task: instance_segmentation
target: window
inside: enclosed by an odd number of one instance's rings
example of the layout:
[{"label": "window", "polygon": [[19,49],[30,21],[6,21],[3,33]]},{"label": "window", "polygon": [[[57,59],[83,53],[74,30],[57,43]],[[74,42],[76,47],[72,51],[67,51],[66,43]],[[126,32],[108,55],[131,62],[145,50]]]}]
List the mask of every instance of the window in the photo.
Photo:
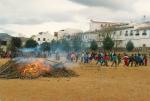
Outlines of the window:
[{"label": "window", "polygon": [[143,44],[143,47],[146,47],[146,44]]},{"label": "window", "polygon": [[125,34],[125,36],[128,36],[128,31],[126,31]]},{"label": "window", "polygon": [[46,38],[43,38],[43,41],[46,41]]},{"label": "window", "polygon": [[139,30],[136,31],[136,36],[137,36],[141,35],[139,34]]},{"label": "window", "polygon": [[39,32],[40,35],[44,34],[42,33],[44,32]]},{"label": "window", "polygon": [[130,35],[131,36],[133,36],[133,30],[131,30]]},{"label": "window", "polygon": [[38,41],[40,41],[40,38],[38,38]]},{"label": "window", "polygon": [[122,35],[122,31],[120,31],[120,37]]},{"label": "window", "polygon": [[142,34],[143,36],[147,35],[147,31],[145,29]]},{"label": "window", "polygon": [[114,36],[116,33],[117,32],[114,32]]}]

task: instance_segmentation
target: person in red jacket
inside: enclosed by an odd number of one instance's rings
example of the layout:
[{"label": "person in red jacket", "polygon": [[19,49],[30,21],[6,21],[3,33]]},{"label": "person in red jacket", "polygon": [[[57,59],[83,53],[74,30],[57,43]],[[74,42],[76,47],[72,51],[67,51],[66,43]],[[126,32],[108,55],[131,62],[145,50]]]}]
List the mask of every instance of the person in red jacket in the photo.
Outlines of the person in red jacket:
[{"label": "person in red jacket", "polygon": [[129,58],[127,54],[125,54],[123,58],[124,62],[124,65],[127,66],[128,66],[128,62]]},{"label": "person in red jacket", "polygon": [[104,62],[105,64],[104,65],[108,67],[109,56],[108,56],[106,52],[104,56],[103,59],[104,57]]}]

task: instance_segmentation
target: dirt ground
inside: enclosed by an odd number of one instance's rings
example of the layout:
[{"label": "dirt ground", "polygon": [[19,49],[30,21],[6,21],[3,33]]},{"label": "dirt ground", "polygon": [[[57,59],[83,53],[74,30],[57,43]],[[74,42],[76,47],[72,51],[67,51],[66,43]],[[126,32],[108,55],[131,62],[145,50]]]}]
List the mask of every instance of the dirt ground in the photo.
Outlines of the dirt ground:
[{"label": "dirt ground", "polygon": [[[9,80],[5,79],[0,79],[0,101],[150,101],[150,66],[144,67],[135,67],[125,68],[121,66],[122,67],[114,68],[107,68],[105,67],[101,68],[92,64],[88,65],[81,65],[72,69],[79,75],[78,77],[68,78],[41,78],[33,80],[27,80],[13,79]],[[1,64],[5,62],[5,60],[1,60],[0,62]]]}]

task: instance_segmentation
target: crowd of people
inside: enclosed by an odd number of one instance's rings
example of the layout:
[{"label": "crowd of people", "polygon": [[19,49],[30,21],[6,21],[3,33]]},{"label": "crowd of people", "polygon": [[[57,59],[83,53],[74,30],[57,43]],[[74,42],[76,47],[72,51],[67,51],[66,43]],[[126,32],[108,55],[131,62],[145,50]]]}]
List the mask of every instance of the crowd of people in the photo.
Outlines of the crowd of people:
[{"label": "crowd of people", "polygon": [[[119,64],[125,64],[123,65],[127,67],[129,66],[133,67],[133,66],[137,67],[135,66],[147,66],[148,62],[148,58],[146,54],[139,54],[141,53],[133,54],[125,54],[127,53],[119,54],[121,53],[116,54],[115,52],[87,52],[69,52],[67,56],[67,60],[71,61],[72,62],[80,62],[84,64],[87,64],[93,62],[91,61],[95,61],[96,63],[96,65],[105,66],[109,66],[114,67],[114,66],[116,67],[121,65]],[[6,52],[2,54],[0,54],[0,58],[9,58],[11,57],[11,53],[10,52]],[[57,61],[59,59],[58,56],[58,54],[56,54]]]},{"label": "crowd of people", "polygon": [[71,58],[68,58],[72,61],[75,60],[76,62],[80,60],[81,62],[82,63],[87,64],[92,62],[90,61],[96,61],[96,64],[102,66],[108,66],[106,67],[110,66],[114,67],[114,66],[116,67],[120,65],[121,63],[125,64],[123,65],[127,67],[129,66],[133,67],[134,66],[147,66],[148,60],[147,55],[145,54],[141,54],[139,53],[135,54],[131,54],[129,55],[125,53],[123,54],[117,54],[114,52],[107,53],[105,52],[101,52],[97,53],[93,52],[89,53],[90,52],[83,52],[80,54],[73,52],[68,55]]}]

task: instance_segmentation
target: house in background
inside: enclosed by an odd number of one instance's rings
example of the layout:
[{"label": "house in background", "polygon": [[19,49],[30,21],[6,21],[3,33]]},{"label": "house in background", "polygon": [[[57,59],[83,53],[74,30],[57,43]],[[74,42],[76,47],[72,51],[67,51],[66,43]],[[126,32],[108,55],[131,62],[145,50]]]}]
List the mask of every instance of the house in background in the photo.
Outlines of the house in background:
[{"label": "house in background", "polygon": [[82,36],[82,40],[85,46],[88,47],[90,46],[91,40],[95,40],[100,48],[101,46],[102,48],[104,38],[102,34],[103,29],[106,28],[116,27],[115,28],[114,32],[113,29],[110,34],[112,39],[113,39],[115,43],[115,47],[118,48],[125,48],[128,42],[128,41],[132,41],[136,49],[137,48],[142,48],[143,46],[146,47],[150,48],[150,22],[146,21],[148,22],[132,23],[121,23],[103,22],[95,21],[91,20],[90,24],[90,28],[88,32],[85,32]]},{"label": "house in background", "polygon": [[[0,47],[5,53],[7,50],[7,48],[10,43],[12,38],[14,37],[6,33],[0,33]],[[18,37],[20,38],[22,42],[22,46],[24,46],[26,42],[28,39],[29,38],[22,37]]]},{"label": "house in background", "polygon": [[12,36],[8,35],[10,34],[4,33],[0,33],[0,47],[3,51],[7,51],[7,47],[11,40]]},{"label": "house in background", "polygon": [[76,36],[80,33],[83,33],[83,31],[78,29],[74,29],[69,28],[65,29],[58,31],[58,39],[64,39],[71,40],[73,36],[74,37]]},{"label": "house in background", "polygon": [[7,40],[0,40],[0,48],[4,51],[8,50],[7,49],[7,47],[8,43]]},{"label": "house in background", "polygon": [[54,38],[55,37],[48,32],[41,32],[36,35],[32,36],[32,40],[33,38],[39,45],[43,43],[44,42],[51,42]]}]

